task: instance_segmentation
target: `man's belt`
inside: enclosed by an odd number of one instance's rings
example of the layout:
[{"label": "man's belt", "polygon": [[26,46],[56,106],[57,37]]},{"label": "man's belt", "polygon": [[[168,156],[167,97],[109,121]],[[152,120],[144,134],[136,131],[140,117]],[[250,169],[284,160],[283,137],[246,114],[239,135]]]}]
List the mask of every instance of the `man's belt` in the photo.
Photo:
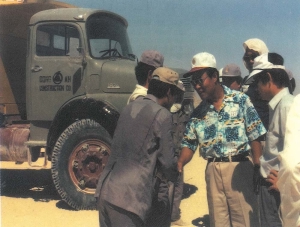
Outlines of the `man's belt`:
[{"label": "man's belt", "polygon": [[[249,154],[248,152],[244,152],[247,154],[240,154],[233,156],[231,156],[231,162],[236,162],[249,161],[249,158],[247,157]],[[213,162],[230,162],[230,158],[228,157],[216,157],[214,158],[208,158],[208,163]]]}]

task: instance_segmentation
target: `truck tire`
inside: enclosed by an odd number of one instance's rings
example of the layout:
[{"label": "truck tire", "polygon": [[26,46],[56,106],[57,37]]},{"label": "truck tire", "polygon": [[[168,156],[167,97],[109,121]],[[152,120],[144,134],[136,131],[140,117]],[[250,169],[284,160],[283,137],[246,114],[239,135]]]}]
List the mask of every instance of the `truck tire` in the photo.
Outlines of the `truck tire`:
[{"label": "truck tire", "polygon": [[68,205],[77,210],[92,210],[96,209],[96,202],[94,195],[98,180],[108,160],[110,153],[111,136],[109,134],[101,125],[94,121],[89,119],[84,119],[75,122],[71,125],[61,134],[56,143],[52,155],[52,165],[51,170],[53,181],[57,191],[61,197]]}]

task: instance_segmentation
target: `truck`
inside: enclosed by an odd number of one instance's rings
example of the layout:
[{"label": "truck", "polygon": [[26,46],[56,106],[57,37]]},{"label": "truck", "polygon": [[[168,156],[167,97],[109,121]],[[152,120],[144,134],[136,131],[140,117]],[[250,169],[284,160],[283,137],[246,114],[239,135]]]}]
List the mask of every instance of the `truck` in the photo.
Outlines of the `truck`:
[{"label": "truck", "polygon": [[[132,51],[127,32],[128,23],[125,18],[115,13],[103,10],[79,8],[61,2],[40,0],[22,1],[17,0],[15,4],[0,4],[0,155],[1,161],[10,161],[18,163],[28,162],[31,167],[39,158],[44,157],[44,165],[51,160],[51,175],[57,192],[68,205],[77,210],[91,210],[96,209],[96,203],[94,195],[98,180],[110,155],[110,146],[119,115],[135,87],[136,81],[134,70],[137,63],[137,59]],[[189,87],[189,83],[185,81],[185,86]]]},{"label": "truck", "polygon": [[41,2],[1,5],[0,12],[1,43],[0,50],[1,54],[0,69],[1,76],[0,99],[1,126],[0,131],[0,149],[1,161],[28,162],[31,166],[40,156],[42,147],[44,151],[45,162],[51,159],[51,173],[56,190],[65,202],[75,209],[95,209],[96,205],[93,196],[98,179],[106,163],[110,153],[110,145],[120,112],[125,105],[130,94],[134,89],[136,82],[134,71],[136,60],[131,48],[127,32],[127,21],[122,17],[112,12],[72,7],[49,0],[48,4]]}]

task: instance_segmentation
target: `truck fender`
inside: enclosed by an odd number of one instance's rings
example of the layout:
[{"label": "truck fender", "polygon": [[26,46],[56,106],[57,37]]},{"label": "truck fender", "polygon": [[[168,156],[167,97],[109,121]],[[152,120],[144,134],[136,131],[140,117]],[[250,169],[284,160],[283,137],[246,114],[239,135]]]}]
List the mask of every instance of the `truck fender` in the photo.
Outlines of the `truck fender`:
[{"label": "truck fender", "polygon": [[110,135],[112,137],[117,124],[118,119],[120,114],[117,110],[103,100],[96,100],[85,96],[83,97],[78,97],[75,99],[70,101],[60,108],[50,126],[48,135],[47,140],[47,147],[46,151],[50,160],[51,154],[54,146],[61,133],[69,126],[73,123],[79,120],[86,119],[90,119],[95,121],[101,125]]}]

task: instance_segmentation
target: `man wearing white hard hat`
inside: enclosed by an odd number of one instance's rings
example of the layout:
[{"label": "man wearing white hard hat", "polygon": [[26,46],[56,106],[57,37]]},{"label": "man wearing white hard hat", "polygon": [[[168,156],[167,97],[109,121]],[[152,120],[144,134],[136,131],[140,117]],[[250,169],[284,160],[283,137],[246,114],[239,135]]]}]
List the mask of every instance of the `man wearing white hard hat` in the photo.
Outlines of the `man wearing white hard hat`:
[{"label": "man wearing white hard hat", "polygon": [[282,65],[276,65],[270,62],[270,58],[274,63],[274,56],[281,56],[277,54],[272,55],[268,54],[264,54],[254,59],[253,71],[250,75],[252,80],[257,86],[258,93],[262,99],[268,101],[269,115],[269,125],[264,148],[262,155],[260,158],[260,171],[261,175],[259,191],[260,213],[261,226],[267,227],[282,226],[279,213],[280,197],[280,193],[276,190],[276,186],[273,180],[277,177],[280,165],[278,155],[283,151],[287,117],[291,106],[293,102],[294,96],[289,93],[289,78],[284,66]]},{"label": "man wearing white hard hat", "polygon": [[253,164],[250,157],[250,153],[252,148],[254,163],[258,163],[259,159],[256,149],[258,143],[257,139],[266,133],[266,131],[248,96],[238,91],[234,91],[220,84],[219,79],[219,74],[216,68],[216,61],[213,55],[206,52],[202,52],[194,56],[192,60],[192,69],[183,77],[191,77],[191,83],[203,101],[200,104],[192,113],[191,118],[187,124],[182,143],[182,151],[178,161],[178,170],[182,171],[184,165],[188,163],[199,146],[199,151],[201,156],[208,161],[205,173],[210,222],[210,227],[239,226],[259,226],[256,196],[253,191]]}]

